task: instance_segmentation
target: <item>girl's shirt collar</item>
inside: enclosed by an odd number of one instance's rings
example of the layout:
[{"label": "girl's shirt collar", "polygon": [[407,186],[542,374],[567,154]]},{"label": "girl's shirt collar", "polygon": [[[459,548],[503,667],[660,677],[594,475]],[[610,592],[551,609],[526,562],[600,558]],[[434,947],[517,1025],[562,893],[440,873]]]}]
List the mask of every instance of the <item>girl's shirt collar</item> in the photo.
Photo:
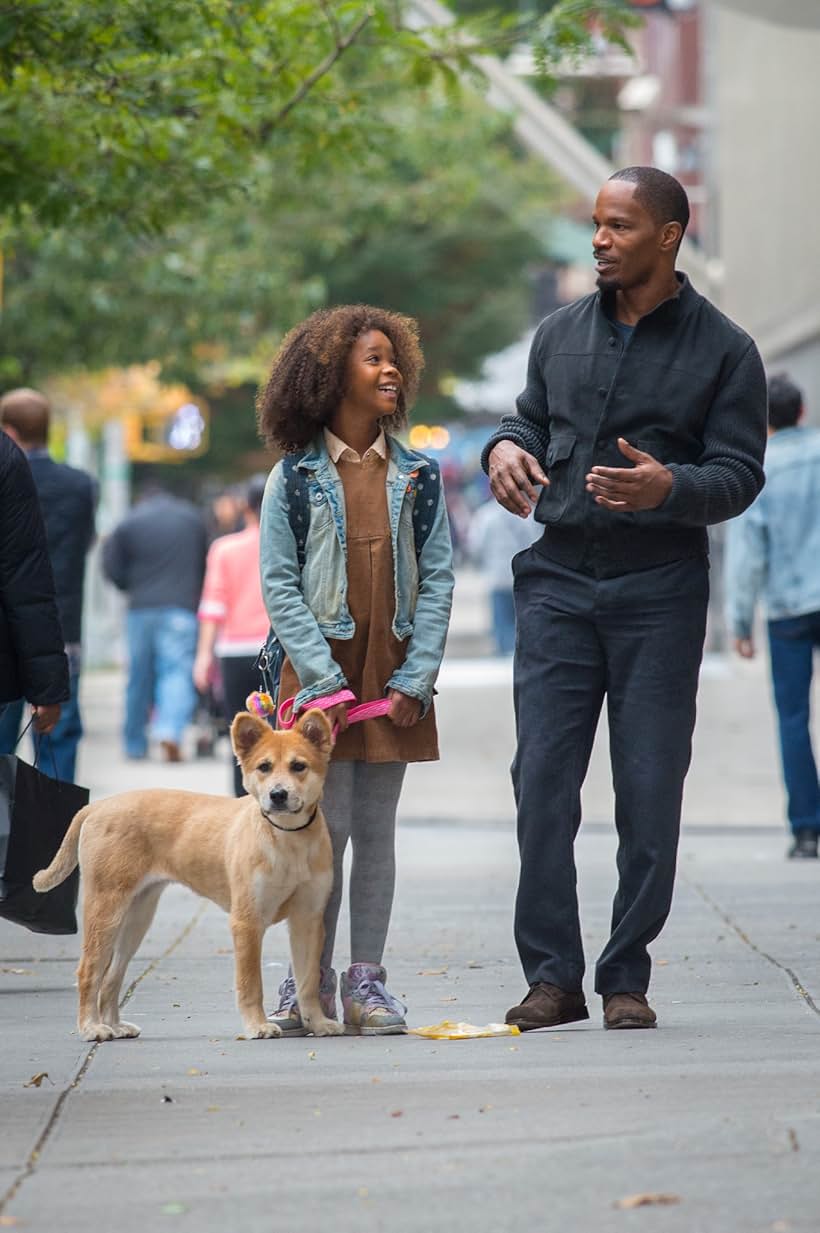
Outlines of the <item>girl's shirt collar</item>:
[{"label": "girl's shirt collar", "polygon": [[380,428],[379,435],[362,457],[341,439],[325,427],[323,431],[324,439],[328,454],[332,462],[336,464],[342,459],[346,461],[361,462],[367,459],[370,455],[375,453],[383,459],[387,458],[387,442],[384,430]]}]

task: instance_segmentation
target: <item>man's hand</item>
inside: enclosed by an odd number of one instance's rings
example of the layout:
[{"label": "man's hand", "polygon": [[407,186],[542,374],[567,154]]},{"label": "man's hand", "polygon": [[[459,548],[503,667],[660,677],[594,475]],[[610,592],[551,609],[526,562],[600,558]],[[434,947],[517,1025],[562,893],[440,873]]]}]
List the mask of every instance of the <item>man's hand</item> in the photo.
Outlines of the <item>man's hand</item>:
[{"label": "man's hand", "polygon": [[549,481],[536,458],[510,440],[501,440],[492,450],[489,456],[489,475],[491,491],[497,502],[509,511],[522,517],[528,517],[539,496],[534,485],[548,485]]},{"label": "man's hand", "polygon": [[734,648],[738,655],[745,659],[752,659],[755,655],[755,647],[752,637],[746,638],[736,638],[734,641]]},{"label": "man's hand", "polygon": [[614,468],[595,466],[586,477],[586,489],[594,496],[597,504],[609,509],[623,511],[638,511],[658,508],[664,501],[672,488],[673,480],[671,472],[650,455],[636,449],[623,438],[618,438],[618,446],[623,455],[636,464],[630,468]]},{"label": "man's hand", "polygon": [[386,694],[390,698],[391,704],[387,717],[397,726],[401,728],[409,728],[417,723],[421,714],[421,704],[420,700],[406,695],[395,689],[389,689]]},{"label": "man's hand", "polygon": [[34,731],[40,735],[45,735],[51,732],[59,720],[61,712],[60,704],[50,705],[32,705]]}]

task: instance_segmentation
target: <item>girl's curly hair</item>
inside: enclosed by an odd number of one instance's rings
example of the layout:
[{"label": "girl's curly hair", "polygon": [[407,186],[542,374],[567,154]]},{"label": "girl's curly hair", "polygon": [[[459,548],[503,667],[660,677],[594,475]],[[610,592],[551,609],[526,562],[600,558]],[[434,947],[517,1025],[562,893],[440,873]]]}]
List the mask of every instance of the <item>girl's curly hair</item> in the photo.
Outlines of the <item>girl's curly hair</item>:
[{"label": "girl's curly hair", "polygon": [[345,305],[315,312],[289,332],[276,355],[268,382],[259,393],[256,405],[259,434],[270,448],[288,453],[305,447],[320,429],[329,423],[344,396],[348,355],[357,338],[372,330],[381,331],[393,344],[396,365],[403,379],[395,412],[380,421],[387,432],[394,432],[406,425],[408,409],[417,392],[424,361],[420,345],[417,322],[409,317],[369,305]]}]

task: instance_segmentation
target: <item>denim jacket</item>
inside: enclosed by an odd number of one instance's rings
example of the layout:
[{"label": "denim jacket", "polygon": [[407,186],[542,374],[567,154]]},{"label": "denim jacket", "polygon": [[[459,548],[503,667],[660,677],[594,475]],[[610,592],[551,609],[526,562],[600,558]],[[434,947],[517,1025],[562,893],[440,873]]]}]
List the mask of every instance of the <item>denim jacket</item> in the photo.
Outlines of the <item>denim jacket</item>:
[{"label": "denim jacket", "polygon": [[734,638],[750,638],[757,597],[763,592],[770,621],[820,611],[820,430],[797,427],[778,430],[769,439],[765,461],[766,487],[742,517],[729,524],[726,565],[727,620]]},{"label": "denim jacket", "polygon": [[[343,488],[339,474],[328,454],[322,434],[315,438],[296,465],[307,474],[310,512],[304,567],[300,572],[295,541],[288,515],[288,496],[281,462],[274,467],[267,482],[260,518],[260,552],[262,591],[271,624],[302,686],[295,699],[294,710],[349,684],[332,657],[327,639],[352,639],[356,628],[348,606],[346,519]],[[444,494],[440,492],[432,526],[420,555],[416,556],[412,517],[416,503],[424,500],[424,471],[430,460],[388,436],[389,452],[386,485],[394,568],[394,610],[391,631],[408,645],[404,661],[385,685],[421,701],[423,714],[429,709],[444,650],[453,592],[452,550]]]}]

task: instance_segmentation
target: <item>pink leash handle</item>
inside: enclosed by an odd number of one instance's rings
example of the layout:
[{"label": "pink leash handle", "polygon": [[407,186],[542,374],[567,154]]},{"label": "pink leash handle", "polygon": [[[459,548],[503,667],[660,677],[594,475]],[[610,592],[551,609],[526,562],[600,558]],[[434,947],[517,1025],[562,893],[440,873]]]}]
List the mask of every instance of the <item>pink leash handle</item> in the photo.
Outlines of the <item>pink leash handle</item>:
[{"label": "pink leash handle", "polygon": [[[351,706],[347,712],[348,724],[362,722],[371,718],[387,715],[390,709],[391,701],[388,697]],[[314,707],[324,710],[328,710],[341,703],[356,703],[355,695],[348,688],[314,700],[301,709],[310,709]],[[293,712],[294,698],[289,698],[280,705],[278,712],[278,724],[281,729],[287,730],[293,727],[296,717]],[[335,740],[338,731],[338,724],[335,724],[333,734]]]}]

